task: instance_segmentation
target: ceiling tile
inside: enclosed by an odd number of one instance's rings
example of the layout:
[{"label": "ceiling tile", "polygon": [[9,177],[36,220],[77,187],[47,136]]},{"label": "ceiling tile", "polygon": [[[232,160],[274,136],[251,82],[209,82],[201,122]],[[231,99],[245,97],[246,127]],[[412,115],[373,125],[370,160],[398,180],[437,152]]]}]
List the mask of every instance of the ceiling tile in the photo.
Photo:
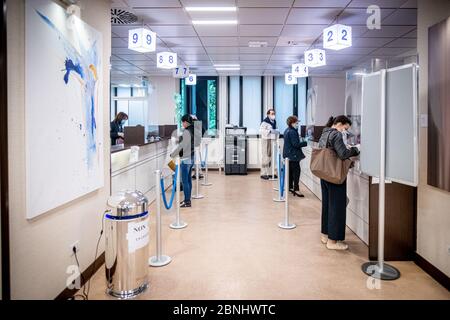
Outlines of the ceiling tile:
[{"label": "ceiling tile", "polygon": [[239,52],[239,47],[205,47],[206,52],[209,54],[238,54]]},{"label": "ceiling tile", "polygon": [[418,8],[418,1],[416,0],[409,0],[405,2],[401,7],[402,8]]},{"label": "ceiling tile", "polygon": [[168,38],[161,38],[168,47],[181,46],[179,47],[188,46],[202,46],[202,44],[199,39],[198,37],[172,37]]},{"label": "ceiling tile", "polygon": [[221,55],[214,54],[208,56],[214,61],[238,61],[239,59],[239,55],[237,54],[229,54]]},{"label": "ceiling tile", "polygon": [[352,0],[296,0],[294,3],[294,7],[327,7],[331,8],[332,7],[343,8]]},{"label": "ceiling tile", "polygon": [[323,24],[327,25],[331,23],[334,19],[340,12],[342,10],[335,8],[296,8],[291,10],[286,24]]},{"label": "ceiling tile", "polygon": [[284,24],[284,23],[289,12],[289,8],[240,8],[238,14],[239,24],[267,24],[268,20],[272,24]]},{"label": "ceiling tile", "polygon": [[405,38],[417,38],[417,29],[414,29],[414,30],[410,32],[403,36]]},{"label": "ceiling tile", "polygon": [[371,5],[376,5],[380,7],[381,8],[398,8],[406,2],[406,0],[354,0],[349,4],[349,8],[350,7],[366,8]]},{"label": "ceiling tile", "polygon": [[144,60],[140,61],[132,61],[132,64],[136,66],[141,67],[156,66],[156,62],[151,60]]},{"label": "ceiling tile", "polygon": [[274,25],[270,24],[272,25],[239,25],[239,35],[242,36],[279,36],[283,27],[283,25]]},{"label": "ceiling tile", "polygon": [[417,9],[397,9],[396,11],[384,19],[382,21],[382,26],[385,25],[412,25],[416,26],[417,24]]},{"label": "ceiling tile", "polygon": [[262,55],[252,54],[241,54],[240,56],[240,60],[244,61],[247,60],[257,60],[262,61],[269,60],[270,56],[271,55],[267,55],[261,54]]},{"label": "ceiling tile", "polygon": [[142,69],[139,68],[135,66],[122,66],[117,68],[120,70],[126,72],[137,71],[142,72]]},{"label": "ceiling tile", "polygon": [[276,37],[240,37],[239,40],[239,46],[248,46],[249,41],[263,41],[267,42],[267,46],[272,46],[272,47],[276,46],[278,38]]},{"label": "ceiling tile", "polygon": [[195,55],[189,54],[181,54],[180,56],[183,60],[198,61],[210,61],[210,59],[208,55],[204,54],[193,54]]},{"label": "ceiling tile", "polygon": [[390,56],[390,55],[394,56],[399,55],[405,52],[410,50],[412,48],[394,48],[382,47],[384,48],[380,48],[374,51],[371,55],[383,55]]},{"label": "ceiling tile", "polygon": [[295,0],[243,0],[237,0],[237,3],[238,7],[291,7],[294,1]]},{"label": "ceiling tile", "polygon": [[[345,24],[348,25],[366,25],[369,16],[366,11],[366,9],[346,8],[342,14],[339,18],[339,23]],[[381,9],[381,18],[382,20],[391,14],[396,10],[394,9]],[[381,23],[384,24],[384,22]]]},{"label": "ceiling tile", "polygon": [[298,46],[302,47],[306,46],[308,47],[312,44],[315,39],[314,37],[298,37],[293,36],[289,37],[280,37],[278,38],[277,47],[293,47],[291,43],[289,42],[294,41],[298,44],[296,47]]},{"label": "ceiling tile", "polygon": [[195,28],[199,36],[236,36],[238,35],[238,26],[236,25],[199,25],[195,26]]},{"label": "ceiling tile", "polygon": [[206,52],[204,48],[199,46],[195,47],[185,47],[175,46],[170,48],[173,52],[175,52],[179,54],[188,54],[192,55],[197,54],[206,54]]},{"label": "ceiling tile", "polygon": [[257,47],[259,48],[251,47],[240,47],[239,49],[239,53],[244,54],[272,54],[274,47]]},{"label": "ceiling tile", "polygon": [[173,25],[169,26],[155,25],[150,25],[149,28],[154,32],[156,32],[159,37],[195,37],[196,33],[193,27],[191,26],[186,25],[182,26]]},{"label": "ceiling tile", "polygon": [[365,55],[370,53],[374,51],[376,49],[374,48],[366,48],[352,47],[354,46],[340,50],[334,51],[336,50],[327,50],[327,54],[346,55],[352,54],[361,55]]},{"label": "ceiling tile", "polygon": [[365,34],[364,32],[364,37],[400,37],[410,32],[417,27],[413,26],[382,26],[381,29],[368,30]]},{"label": "ceiling tile", "polygon": [[395,39],[396,38],[353,38],[352,41],[352,47],[361,48],[376,48],[381,47]]},{"label": "ceiling tile", "polygon": [[219,6],[217,7],[226,6],[235,6],[235,0],[214,0],[214,3],[210,0],[180,0],[184,7],[185,6]]},{"label": "ceiling tile", "polygon": [[180,8],[160,9],[145,9],[138,8],[134,9],[135,13],[143,19],[145,23],[151,25],[156,24],[161,25],[190,25],[191,21],[188,16],[184,10]]},{"label": "ceiling tile", "polygon": [[126,1],[130,7],[149,7],[156,8],[161,7],[165,8],[170,7],[181,7],[180,2],[177,0],[126,0]]},{"label": "ceiling tile", "polygon": [[142,54],[138,55],[119,55],[117,56],[126,61],[141,61],[145,60],[152,61],[152,59],[150,56]]},{"label": "ceiling tile", "polygon": [[209,66],[211,65],[211,61],[202,61],[190,60],[186,60],[185,63],[189,66]]},{"label": "ceiling tile", "polygon": [[203,42],[204,46],[218,46],[216,47],[223,46],[239,46],[237,37],[201,37],[201,41]]},{"label": "ceiling tile", "polygon": [[112,38],[111,43],[112,48],[128,48],[128,42],[123,40],[122,38]]},{"label": "ceiling tile", "polygon": [[113,67],[128,66],[132,66],[132,64],[130,62],[122,60],[115,60],[117,61],[112,61],[112,65]]},{"label": "ceiling tile", "polygon": [[417,39],[413,38],[399,38],[387,44],[386,47],[390,47],[411,48],[417,48]]},{"label": "ceiling tile", "polygon": [[297,61],[301,59],[302,55],[295,55],[277,54],[273,54],[270,59],[272,61]]},{"label": "ceiling tile", "polygon": [[142,53],[128,49],[129,48],[112,48],[112,53],[115,54],[119,55],[122,54],[142,54]]},{"label": "ceiling tile", "polygon": [[307,48],[308,50],[308,46],[304,46],[300,47],[296,46],[293,46],[289,47],[286,46],[282,47],[275,47],[273,53],[274,54],[285,54],[298,55],[303,54],[303,53]]},{"label": "ceiling tile", "polygon": [[257,61],[251,61],[253,60],[246,61],[242,61],[242,60],[238,63],[242,66],[256,66],[261,67],[259,66],[264,66],[268,63],[267,62],[263,60]]},{"label": "ceiling tile", "polygon": [[303,37],[310,38],[314,38],[314,39],[321,35],[323,31],[323,29],[327,27],[327,25],[286,25],[281,34],[284,37],[296,37],[298,38]]}]

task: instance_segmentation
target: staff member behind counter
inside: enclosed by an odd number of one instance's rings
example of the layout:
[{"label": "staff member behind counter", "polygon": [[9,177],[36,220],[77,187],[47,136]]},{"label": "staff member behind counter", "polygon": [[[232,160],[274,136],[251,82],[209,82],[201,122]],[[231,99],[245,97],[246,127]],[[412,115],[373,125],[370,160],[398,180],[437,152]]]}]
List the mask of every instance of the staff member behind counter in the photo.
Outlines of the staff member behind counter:
[{"label": "staff member behind counter", "polygon": [[272,154],[272,140],[275,139],[275,135],[278,133],[277,128],[275,117],[275,113],[274,109],[269,109],[267,112],[267,117],[263,121],[260,126],[261,144],[262,161],[261,168],[261,179],[267,180],[271,178],[277,178],[276,176],[274,177],[271,176]]},{"label": "staff member behind counter", "polygon": [[128,115],[127,114],[123,112],[119,112],[116,116],[114,120],[110,123],[110,131],[111,145],[115,145],[118,144],[123,143],[124,134],[123,131],[123,127],[125,123],[128,119]]}]

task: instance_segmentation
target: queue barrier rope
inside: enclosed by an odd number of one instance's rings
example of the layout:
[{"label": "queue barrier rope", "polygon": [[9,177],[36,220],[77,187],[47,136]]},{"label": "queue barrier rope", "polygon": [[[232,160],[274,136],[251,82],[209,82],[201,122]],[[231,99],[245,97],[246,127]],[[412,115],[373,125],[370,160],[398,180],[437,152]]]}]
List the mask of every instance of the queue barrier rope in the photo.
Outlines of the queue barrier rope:
[{"label": "queue barrier rope", "polygon": [[[180,166],[176,165],[175,170],[175,172],[173,176],[172,187],[172,191],[169,203],[167,201],[166,195],[164,191],[160,192],[162,193],[163,202],[166,209],[169,210],[172,208],[175,196],[176,191],[177,179],[179,167]],[[160,180],[161,190],[165,190],[164,183],[164,178],[161,178]]]}]

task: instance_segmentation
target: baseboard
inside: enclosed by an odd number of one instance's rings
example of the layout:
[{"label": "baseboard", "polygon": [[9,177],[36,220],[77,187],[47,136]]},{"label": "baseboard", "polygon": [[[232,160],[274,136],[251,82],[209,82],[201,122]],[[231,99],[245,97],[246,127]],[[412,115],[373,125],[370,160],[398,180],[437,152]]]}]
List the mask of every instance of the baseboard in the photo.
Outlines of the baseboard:
[{"label": "baseboard", "polygon": [[427,273],[439,283],[443,286],[449,291],[450,291],[450,278],[445,274],[429,262],[424,258],[417,253],[415,253],[414,258],[414,262]]},{"label": "baseboard", "polygon": [[[104,263],[105,261],[105,253],[102,253],[87,269],[83,272],[80,280],[81,286],[84,286],[91,277],[92,276],[97,272]],[[56,300],[67,300],[73,297],[79,290],[77,289],[71,289],[67,288],[59,294],[55,299]]]}]

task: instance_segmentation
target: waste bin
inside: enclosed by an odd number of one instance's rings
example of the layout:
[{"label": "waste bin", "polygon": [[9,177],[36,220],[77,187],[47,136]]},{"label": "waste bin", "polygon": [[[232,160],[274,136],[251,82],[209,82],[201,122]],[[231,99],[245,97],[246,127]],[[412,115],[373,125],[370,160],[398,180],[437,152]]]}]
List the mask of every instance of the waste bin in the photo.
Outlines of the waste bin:
[{"label": "waste bin", "polygon": [[106,293],[116,298],[125,299],[132,298],[145,291],[148,287],[149,234],[150,234],[149,223],[148,200],[140,191],[124,191],[116,194],[108,200],[108,205],[112,208],[105,216],[105,262],[107,286]]}]

